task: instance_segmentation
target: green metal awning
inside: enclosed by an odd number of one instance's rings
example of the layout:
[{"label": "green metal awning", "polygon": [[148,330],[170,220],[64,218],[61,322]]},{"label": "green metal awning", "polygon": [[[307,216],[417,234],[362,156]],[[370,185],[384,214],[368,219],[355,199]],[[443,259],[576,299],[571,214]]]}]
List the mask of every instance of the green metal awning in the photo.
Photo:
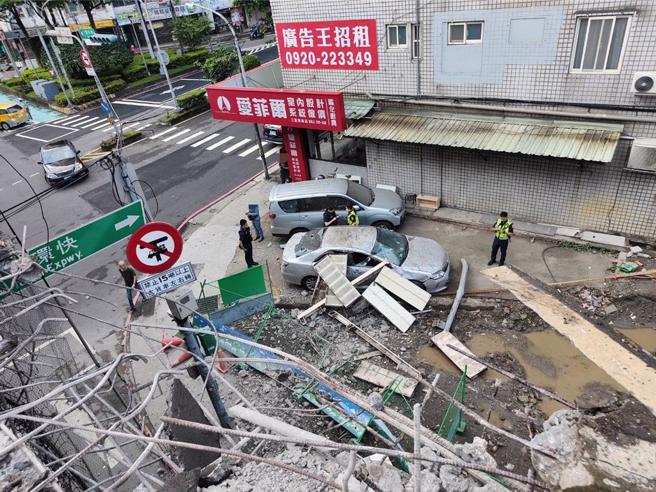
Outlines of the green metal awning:
[{"label": "green metal awning", "polygon": [[350,120],[355,120],[360,119],[367,115],[373,108],[376,102],[370,100],[366,100],[344,99],[346,118]]},{"label": "green metal awning", "polygon": [[494,151],[599,162],[611,162],[624,125],[587,122],[560,121],[534,118],[509,118],[501,116],[486,116],[461,113],[405,112],[377,112],[371,119],[357,122],[345,131],[345,136],[400,142]]}]

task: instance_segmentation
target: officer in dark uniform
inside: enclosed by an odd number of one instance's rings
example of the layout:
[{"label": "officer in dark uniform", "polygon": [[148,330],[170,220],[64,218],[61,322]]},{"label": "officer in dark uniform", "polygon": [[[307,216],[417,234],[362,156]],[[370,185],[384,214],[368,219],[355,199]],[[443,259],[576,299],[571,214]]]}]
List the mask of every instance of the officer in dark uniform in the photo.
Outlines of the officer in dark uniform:
[{"label": "officer in dark uniform", "polygon": [[240,222],[239,237],[239,246],[244,252],[245,256],[245,260],[247,264],[248,268],[259,264],[253,260],[253,249],[252,245],[253,239],[250,232],[250,229],[246,220],[241,218]]},{"label": "officer in dark uniform", "polygon": [[330,206],[325,209],[323,216],[324,226],[327,227],[337,224],[338,218],[337,214],[335,212],[333,207]]}]

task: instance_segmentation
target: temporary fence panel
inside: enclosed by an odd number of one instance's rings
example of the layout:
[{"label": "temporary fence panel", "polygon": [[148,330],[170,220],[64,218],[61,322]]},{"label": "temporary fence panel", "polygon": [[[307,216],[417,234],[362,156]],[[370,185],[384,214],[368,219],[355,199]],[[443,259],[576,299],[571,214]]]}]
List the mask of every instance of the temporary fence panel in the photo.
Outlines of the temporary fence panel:
[{"label": "temporary fence panel", "polygon": [[[451,402],[450,402],[441,421],[438,431],[438,435],[452,442],[455,436],[456,432],[462,432],[464,429],[464,421],[462,421],[462,411]],[[466,368],[462,374],[452,396],[454,400],[464,404],[464,399],[467,379]]]},{"label": "temporary fence panel", "polygon": [[223,278],[218,281],[222,302],[226,306],[238,300],[267,292],[262,264]]}]

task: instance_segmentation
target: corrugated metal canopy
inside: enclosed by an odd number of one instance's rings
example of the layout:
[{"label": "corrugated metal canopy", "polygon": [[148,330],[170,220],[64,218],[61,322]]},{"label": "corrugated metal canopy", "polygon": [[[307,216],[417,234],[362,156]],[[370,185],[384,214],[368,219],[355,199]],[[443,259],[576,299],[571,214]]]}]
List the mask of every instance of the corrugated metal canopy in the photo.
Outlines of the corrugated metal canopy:
[{"label": "corrugated metal canopy", "polygon": [[375,104],[375,102],[371,100],[366,100],[344,99],[346,118],[352,120],[356,120],[364,117],[371,111]]},{"label": "corrugated metal canopy", "polygon": [[381,112],[375,113],[371,119],[354,124],[345,131],[346,136],[401,142],[485,150],[610,163],[624,126],[591,122],[581,122],[561,121],[527,118],[508,118],[501,116],[487,116],[453,113],[415,112]]}]

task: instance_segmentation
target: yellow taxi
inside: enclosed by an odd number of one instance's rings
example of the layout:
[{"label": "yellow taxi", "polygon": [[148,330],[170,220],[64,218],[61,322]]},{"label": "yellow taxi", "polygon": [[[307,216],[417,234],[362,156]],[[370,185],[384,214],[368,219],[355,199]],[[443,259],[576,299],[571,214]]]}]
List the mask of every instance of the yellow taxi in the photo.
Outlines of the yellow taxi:
[{"label": "yellow taxi", "polygon": [[18,126],[28,121],[30,117],[28,109],[18,104],[12,103],[0,103],[0,128],[3,130],[7,130]]}]

